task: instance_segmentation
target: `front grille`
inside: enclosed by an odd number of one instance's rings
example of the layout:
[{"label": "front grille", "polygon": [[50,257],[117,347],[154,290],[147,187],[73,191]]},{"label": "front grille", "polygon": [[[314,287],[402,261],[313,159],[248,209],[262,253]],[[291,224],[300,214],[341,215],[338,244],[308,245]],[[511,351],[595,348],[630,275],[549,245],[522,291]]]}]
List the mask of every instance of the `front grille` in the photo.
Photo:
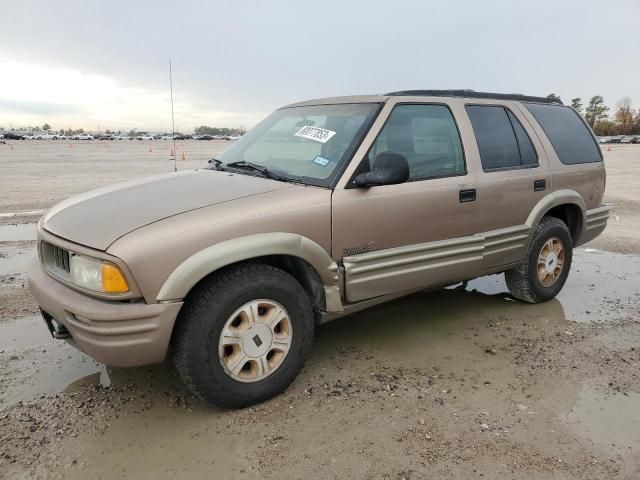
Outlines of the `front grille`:
[{"label": "front grille", "polygon": [[69,279],[70,275],[70,266],[69,261],[70,255],[68,250],[51,244],[47,242],[42,242],[41,249],[41,256],[43,264],[46,270],[55,275],[64,279]]}]

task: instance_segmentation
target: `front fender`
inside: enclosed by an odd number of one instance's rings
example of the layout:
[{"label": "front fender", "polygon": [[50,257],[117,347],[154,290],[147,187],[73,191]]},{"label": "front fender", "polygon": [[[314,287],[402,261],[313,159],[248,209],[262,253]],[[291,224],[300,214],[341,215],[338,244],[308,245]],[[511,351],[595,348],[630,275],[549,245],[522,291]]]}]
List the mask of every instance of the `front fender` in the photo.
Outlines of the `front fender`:
[{"label": "front fender", "polygon": [[297,257],[305,261],[315,269],[324,284],[327,295],[327,308],[337,294],[339,300],[339,285],[338,266],[324,249],[315,242],[306,237],[291,233],[275,232],[251,235],[221,242],[206,248],[194,254],[182,262],[168,277],[161,288],[157,296],[158,302],[181,300],[202,279],[211,273],[231,264],[267,255],[287,255]]}]

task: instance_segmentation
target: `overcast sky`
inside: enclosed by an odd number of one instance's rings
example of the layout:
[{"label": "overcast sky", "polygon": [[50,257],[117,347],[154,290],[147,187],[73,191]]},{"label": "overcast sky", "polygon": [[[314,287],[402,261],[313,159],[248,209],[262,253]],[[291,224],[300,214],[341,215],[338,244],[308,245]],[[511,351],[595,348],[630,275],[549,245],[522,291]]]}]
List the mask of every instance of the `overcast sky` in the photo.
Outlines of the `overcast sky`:
[{"label": "overcast sky", "polygon": [[3,1],[0,13],[0,126],[50,123],[55,128],[81,127],[92,130],[98,128],[170,130],[168,57],[173,61],[177,129],[189,132],[195,125],[250,126],[278,106],[307,98],[425,88],[470,88],[476,90],[544,95],[555,91],[566,103],[573,97],[587,98],[599,93],[611,107],[623,96],[630,96],[637,106],[640,102],[640,0],[464,1],[392,1],[384,2],[341,0],[295,1],[117,1],[78,0],[36,1]]}]

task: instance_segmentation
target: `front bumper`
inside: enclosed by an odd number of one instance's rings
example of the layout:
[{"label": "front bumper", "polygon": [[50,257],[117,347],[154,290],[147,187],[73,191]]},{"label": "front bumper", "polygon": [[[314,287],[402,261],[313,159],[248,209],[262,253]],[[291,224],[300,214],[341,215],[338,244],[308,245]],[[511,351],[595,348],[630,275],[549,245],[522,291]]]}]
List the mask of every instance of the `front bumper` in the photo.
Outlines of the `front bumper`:
[{"label": "front bumper", "polygon": [[88,355],[105,364],[118,367],[130,367],[162,362],[166,356],[174,324],[182,303],[147,304],[143,302],[125,302],[100,300],[75,291],[50,277],[43,269],[38,259],[34,259],[29,268],[28,274],[30,290],[43,310],[65,326],[71,335],[73,344]]}]

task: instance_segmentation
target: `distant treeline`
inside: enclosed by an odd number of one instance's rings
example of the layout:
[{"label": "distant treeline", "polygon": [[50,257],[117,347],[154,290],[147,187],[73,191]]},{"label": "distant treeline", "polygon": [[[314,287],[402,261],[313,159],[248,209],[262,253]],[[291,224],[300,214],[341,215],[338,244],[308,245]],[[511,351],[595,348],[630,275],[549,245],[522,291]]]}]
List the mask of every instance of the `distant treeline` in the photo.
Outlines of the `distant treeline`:
[{"label": "distant treeline", "polygon": [[[570,105],[583,116],[594,132],[598,136],[635,135],[640,134],[640,109],[634,109],[630,97],[624,97],[618,101],[611,117],[609,115],[610,109],[605,103],[603,97],[599,95],[594,95],[585,107],[581,98],[578,97],[571,99]],[[546,97],[552,99],[561,101],[560,97],[552,93]]]}]

